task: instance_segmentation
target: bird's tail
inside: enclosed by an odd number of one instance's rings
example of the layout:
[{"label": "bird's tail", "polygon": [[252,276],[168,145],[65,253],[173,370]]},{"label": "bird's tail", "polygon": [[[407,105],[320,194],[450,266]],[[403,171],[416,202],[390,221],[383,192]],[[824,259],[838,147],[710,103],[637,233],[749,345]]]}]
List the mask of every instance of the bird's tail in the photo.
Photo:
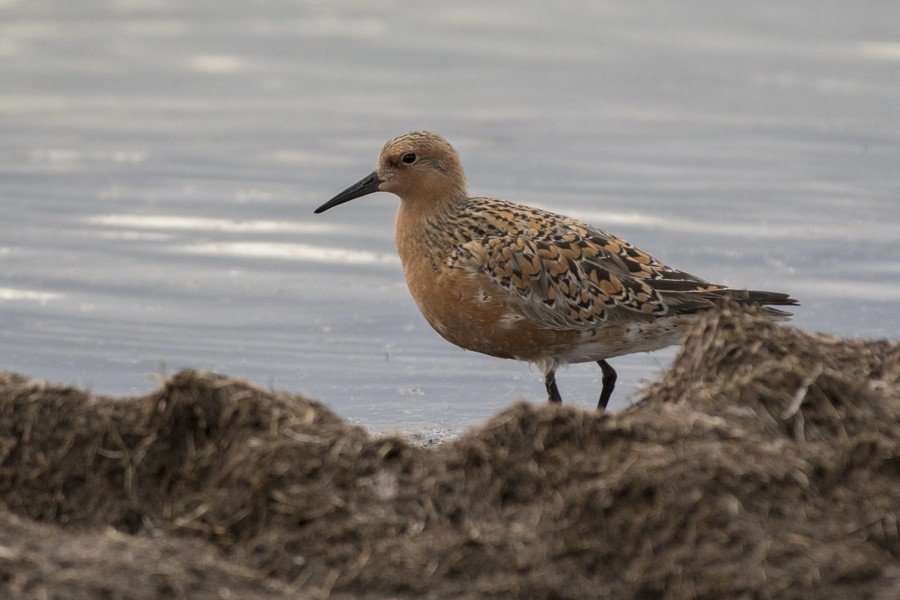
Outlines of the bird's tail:
[{"label": "bird's tail", "polygon": [[753,290],[729,290],[729,296],[742,304],[756,305],[762,307],[764,314],[777,319],[788,319],[793,313],[771,307],[774,306],[798,306],[799,302],[788,294],[784,293]]}]

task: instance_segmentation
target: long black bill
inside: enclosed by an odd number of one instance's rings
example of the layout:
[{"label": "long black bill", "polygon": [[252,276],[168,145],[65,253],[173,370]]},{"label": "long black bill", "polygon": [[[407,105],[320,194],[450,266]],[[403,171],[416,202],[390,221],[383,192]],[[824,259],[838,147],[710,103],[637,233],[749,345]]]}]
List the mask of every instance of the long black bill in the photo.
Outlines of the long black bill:
[{"label": "long black bill", "polygon": [[372,193],[378,191],[378,186],[384,181],[377,176],[377,172],[374,172],[369,175],[358,182],[352,185],[321,206],[315,209],[314,213],[319,214],[334,207],[349,201]]}]

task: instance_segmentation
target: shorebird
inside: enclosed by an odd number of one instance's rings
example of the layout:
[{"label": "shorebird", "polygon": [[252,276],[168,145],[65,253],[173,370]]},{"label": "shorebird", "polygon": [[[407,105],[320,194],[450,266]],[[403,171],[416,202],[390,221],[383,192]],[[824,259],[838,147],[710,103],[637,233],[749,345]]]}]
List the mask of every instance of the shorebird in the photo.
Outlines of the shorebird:
[{"label": "shorebird", "polygon": [[772,318],[785,319],[791,314],[768,306],[798,304],[786,293],[732,289],[671,268],[625,241],[598,228],[569,217],[499,199],[469,196],[466,177],[457,152],[442,136],[419,130],[389,140],[380,153],[376,170],[316,209],[316,215],[348,201],[379,191],[390,192],[401,198],[396,220],[395,240],[410,292],[426,320],[445,339],[462,348],[498,357],[530,361],[542,370],[549,402],[562,402],[556,381],[556,368],[569,363],[597,362],[602,370],[602,387],[597,408],[605,409],[615,386],[617,375],[606,359],[632,353],[654,350],[679,343],[686,329],[698,315],[730,299],[745,304],[760,305]]}]

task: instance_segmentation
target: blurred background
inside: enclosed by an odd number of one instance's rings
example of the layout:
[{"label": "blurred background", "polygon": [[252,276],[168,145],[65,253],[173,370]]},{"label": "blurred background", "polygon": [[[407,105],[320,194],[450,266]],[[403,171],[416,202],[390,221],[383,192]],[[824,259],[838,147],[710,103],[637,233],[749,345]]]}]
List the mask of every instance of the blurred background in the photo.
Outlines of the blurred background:
[{"label": "blurred background", "polygon": [[[733,286],[789,292],[801,301],[793,325],[842,336],[898,338],[900,287],[900,34],[895,1],[703,2],[561,2],[267,1],[224,3],[207,0],[0,0],[0,368],[108,394],[144,394],[156,388],[162,376],[189,365],[247,379],[257,385],[317,397],[342,416],[371,429],[437,437],[452,436],[516,400],[545,401],[541,374],[527,365],[465,352],[444,341],[425,323],[408,294],[392,241],[397,198],[380,193],[317,216],[312,209],[371,171],[385,140],[415,128],[442,133],[460,151],[473,195],[497,196],[575,216],[623,237],[673,266]],[[669,364],[675,349],[614,359],[620,380],[611,408],[625,407]],[[559,382],[565,401],[593,407],[600,388],[600,369],[590,363],[561,370]]]}]

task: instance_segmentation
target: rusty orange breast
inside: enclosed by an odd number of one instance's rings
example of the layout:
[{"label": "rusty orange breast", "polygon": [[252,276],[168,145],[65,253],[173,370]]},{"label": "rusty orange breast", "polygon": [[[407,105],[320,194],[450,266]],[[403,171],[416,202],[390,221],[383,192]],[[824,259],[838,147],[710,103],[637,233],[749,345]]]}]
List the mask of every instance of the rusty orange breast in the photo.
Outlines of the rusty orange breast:
[{"label": "rusty orange breast", "polygon": [[445,339],[462,348],[498,357],[535,361],[564,354],[579,342],[581,332],[552,330],[541,326],[521,313],[511,296],[488,277],[459,268],[450,268],[435,261],[432,253],[423,248],[407,249],[400,247],[400,254],[410,292],[426,320]]}]

